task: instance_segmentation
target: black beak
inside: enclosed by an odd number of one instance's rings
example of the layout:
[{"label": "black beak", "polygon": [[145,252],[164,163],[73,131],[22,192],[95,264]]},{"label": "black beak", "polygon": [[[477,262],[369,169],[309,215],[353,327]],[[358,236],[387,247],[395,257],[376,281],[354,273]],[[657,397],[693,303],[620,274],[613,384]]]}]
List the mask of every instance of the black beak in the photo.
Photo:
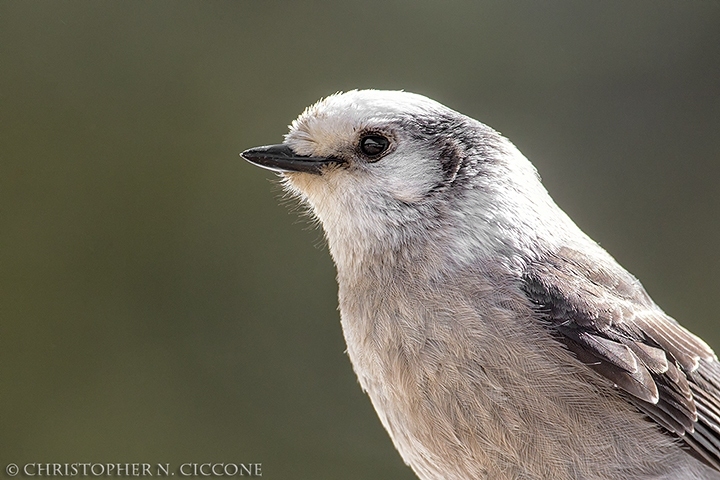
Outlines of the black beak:
[{"label": "black beak", "polygon": [[261,167],[278,172],[302,172],[319,174],[324,166],[330,164],[339,163],[338,159],[328,158],[303,156],[295,154],[286,144],[279,144],[252,148],[245,151],[239,154],[249,162]]}]

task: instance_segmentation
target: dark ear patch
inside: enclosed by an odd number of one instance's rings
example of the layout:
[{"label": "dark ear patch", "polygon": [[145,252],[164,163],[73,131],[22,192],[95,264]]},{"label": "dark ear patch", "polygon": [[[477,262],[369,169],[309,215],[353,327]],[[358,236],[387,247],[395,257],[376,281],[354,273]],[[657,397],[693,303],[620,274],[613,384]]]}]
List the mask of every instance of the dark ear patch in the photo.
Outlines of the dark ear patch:
[{"label": "dark ear patch", "polygon": [[456,178],[465,157],[464,150],[460,144],[455,139],[449,138],[444,141],[440,151],[440,162],[443,174],[444,185],[450,185]]}]

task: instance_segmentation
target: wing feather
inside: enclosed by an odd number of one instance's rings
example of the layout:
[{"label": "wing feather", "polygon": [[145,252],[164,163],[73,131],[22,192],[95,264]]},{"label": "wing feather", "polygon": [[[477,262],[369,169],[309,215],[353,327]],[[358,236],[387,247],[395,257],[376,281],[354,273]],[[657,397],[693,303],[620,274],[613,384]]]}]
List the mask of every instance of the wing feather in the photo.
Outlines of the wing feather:
[{"label": "wing feather", "polygon": [[692,454],[720,471],[720,366],[712,349],[666,314],[654,303],[638,281],[613,261],[607,262],[592,261],[580,252],[563,247],[556,254],[527,266],[523,279],[523,287],[529,300],[534,304],[552,335],[567,346],[582,363],[593,369],[628,394],[627,398],[640,410],[670,433],[681,438]]},{"label": "wing feather", "polygon": [[637,341],[631,341],[627,343],[627,345],[650,371],[656,374],[662,374],[668,371],[669,367],[667,358],[665,352],[661,349],[650,346]]}]

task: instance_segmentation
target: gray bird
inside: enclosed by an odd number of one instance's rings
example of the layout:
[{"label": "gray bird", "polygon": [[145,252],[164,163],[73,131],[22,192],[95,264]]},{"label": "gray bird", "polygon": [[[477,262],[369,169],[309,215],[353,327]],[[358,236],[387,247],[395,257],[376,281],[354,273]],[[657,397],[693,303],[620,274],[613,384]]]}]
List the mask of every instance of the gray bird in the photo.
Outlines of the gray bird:
[{"label": "gray bird", "polygon": [[364,90],[332,95],[307,108],[292,124],[283,144],[254,148],[241,153],[251,163],[281,173],[286,188],[307,204],[322,224],[337,271],[341,320],[349,356],[359,381],[404,461],[423,479],[720,479],[720,366],[711,348],[662,311],[633,276],[579,229],[551,199],[532,164],[508,140],[489,127],[425,97],[407,92]]}]

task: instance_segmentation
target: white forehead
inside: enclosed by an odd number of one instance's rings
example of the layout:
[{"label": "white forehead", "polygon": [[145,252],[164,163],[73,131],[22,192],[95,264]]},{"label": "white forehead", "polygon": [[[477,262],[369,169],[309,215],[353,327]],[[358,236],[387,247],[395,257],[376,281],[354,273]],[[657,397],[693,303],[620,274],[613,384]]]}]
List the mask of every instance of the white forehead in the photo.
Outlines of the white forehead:
[{"label": "white forehead", "polygon": [[382,127],[391,122],[402,122],[403,117],[409,119],[419,116],[431,114],[445,108],[441,104],[421,95],[400,91],[368,90],[355,90],[347,92],[335,94],[325,98],[310,106],[290,125],[290,132],[285,136],[285,141],[297,154],[322,156],[332,154],[337,147],[354,143],[359,131]]}]

